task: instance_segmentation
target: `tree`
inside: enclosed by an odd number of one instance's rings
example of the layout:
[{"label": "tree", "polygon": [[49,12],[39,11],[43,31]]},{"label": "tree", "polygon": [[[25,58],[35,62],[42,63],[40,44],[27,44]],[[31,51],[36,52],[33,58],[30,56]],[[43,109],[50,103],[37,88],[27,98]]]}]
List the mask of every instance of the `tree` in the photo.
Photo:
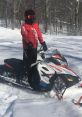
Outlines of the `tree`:
[{"label": "tree", "polygon": [[13,29],[16,25],[18,28],[18,24],[20,27],[21,22],[24,18],[24,13],[25,9],[27,9],[31,8],[35,10],[36,12],[37,18],[36,18],[40,25],[41,24],[42,24],[44,28],[44,32],[48,32],[46,31],[51,30],[52,33],[52,27],[51,29],[52,25],[54,30],[57,34],[60,30],[62,31],[64,26],[68,28],[67,29],[68,33],[70,33],[74,31],[78,27],[79,30],[79,26],[81,31],[82,23],[82,13],[81,15],[82,9],[82,2],[75,0],[0,0],[0,18],[3,18],[5,22],[5,26],[7,27],[11,25],[12,23],[12,27]]}]

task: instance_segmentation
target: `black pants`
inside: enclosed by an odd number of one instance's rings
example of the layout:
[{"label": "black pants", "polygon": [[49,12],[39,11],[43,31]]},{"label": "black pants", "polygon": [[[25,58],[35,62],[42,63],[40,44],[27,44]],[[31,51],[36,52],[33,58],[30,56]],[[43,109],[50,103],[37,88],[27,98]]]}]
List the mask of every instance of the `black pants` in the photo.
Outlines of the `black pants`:
[{"label": "black pants", "polygon": [[31,48],[27,48],[29,49],[24,49],[23,54],[24,65],[26,70],[28,71],[28,81],[31,87],[35,89],[36,91],[38,88],[38,86],[40,82],[40,78],[37,68],[37,66],[31,67],[30,67],[32,63],[35,63],[37,59],[37,49]]},{"label": "black pants", "polygon": [[23,50],[23,54],[24,66],[25,66],[28,71],[29,69],[31,64],[36,62],[37,58],[37,49],[32,48],[32,49],[27,48],[29,49],[25,49]]}]

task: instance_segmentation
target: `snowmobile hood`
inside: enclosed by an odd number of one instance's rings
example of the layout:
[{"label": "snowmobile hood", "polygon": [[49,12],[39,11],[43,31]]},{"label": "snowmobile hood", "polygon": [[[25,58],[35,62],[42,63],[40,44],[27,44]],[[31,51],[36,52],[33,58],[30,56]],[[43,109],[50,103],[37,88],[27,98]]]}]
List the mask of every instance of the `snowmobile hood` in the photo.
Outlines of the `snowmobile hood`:
[{"label": "snowmobile hood", "polygon": [[49,63],[49,66],[53,68],[58,74],[69,74],[73,76],[77,76],[77,75],[73,70],[72,72],[71,68],[66,65],[58,65],[51,63]]}]

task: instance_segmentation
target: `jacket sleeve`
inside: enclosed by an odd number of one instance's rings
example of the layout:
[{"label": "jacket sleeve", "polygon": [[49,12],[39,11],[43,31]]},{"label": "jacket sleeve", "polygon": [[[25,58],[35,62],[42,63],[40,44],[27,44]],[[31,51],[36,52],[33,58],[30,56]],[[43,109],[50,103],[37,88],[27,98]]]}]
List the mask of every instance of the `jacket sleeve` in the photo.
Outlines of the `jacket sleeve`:
[{"label": "jacket sleeve", "polygon": [[23,39],[28,43],[27,37],[28,33],[24,25],[22,25],[21,28],[21,34]]},{"label": "jacket sleeve", "polygon": [[38,25],[39,24],[36,24],[37,26],[38,38],[38,40],[40,41],[41,45],[44,41],[41,30],[40,29]]}]

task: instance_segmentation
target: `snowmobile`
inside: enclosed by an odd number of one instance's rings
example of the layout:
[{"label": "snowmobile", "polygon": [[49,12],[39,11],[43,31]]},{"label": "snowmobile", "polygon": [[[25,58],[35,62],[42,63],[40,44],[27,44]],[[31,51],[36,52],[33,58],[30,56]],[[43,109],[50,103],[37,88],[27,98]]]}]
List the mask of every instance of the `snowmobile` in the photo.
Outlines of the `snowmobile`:
[{"label": "snowmobile", "polygon": [[[40,79],[40,86],[43,87],[44,90],[42,91],[46,91],[48,92],[52,90],[53,90],[58,93],[62,93],[60,94],[63,95],[67,88],[68,88],[74,85],[80,81],[80,79],[78,75],[74,72],[72,71],[68,65],[67,61],[63,55],[61,55],[61,54],[56,48],[52,53],[50,49],[50,53],[48,52],[46,52],[50,55],[45,57],[45,53],[44,53],[41,48],[38,52],[38,57],[39,55],[37,62],[32,64],[31,67],[32,68],[36,66],[36,68],[32,75],[30,76],[34,78],[32,79],[39,77]],[[0,65],[0,78],[2,81],[6,81],[7,82],[15,85],[21,87],[33,89],[35,88],[34,86],[30,86],[28,82],[28,73],[25,69],[23,62],[23,60],[18,59],[14,58],[4,59],[4,64],[2,65]]]}]

